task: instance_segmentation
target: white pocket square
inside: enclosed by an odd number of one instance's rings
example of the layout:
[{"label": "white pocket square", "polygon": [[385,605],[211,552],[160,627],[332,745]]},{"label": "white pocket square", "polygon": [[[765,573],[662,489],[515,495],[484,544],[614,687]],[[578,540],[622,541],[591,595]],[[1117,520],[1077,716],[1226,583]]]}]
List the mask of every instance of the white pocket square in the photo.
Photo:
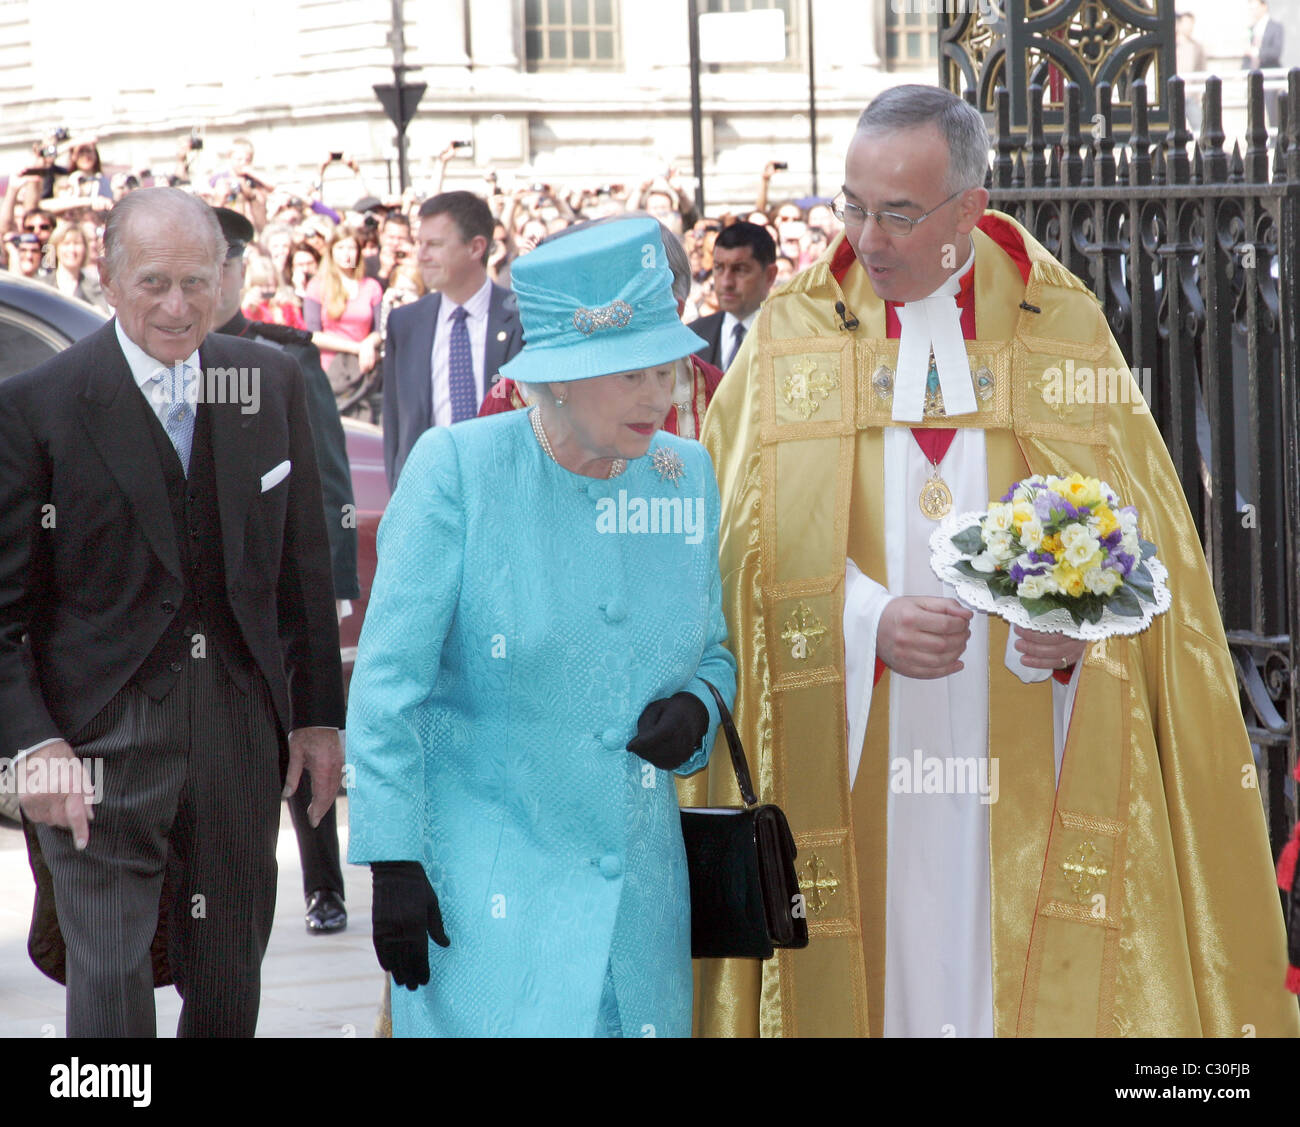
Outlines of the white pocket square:
[{"label": "white pocket square", "polygon": [[291,460],[285,460],[261,477],[261,492],[264,493],[275,487],[289,475],[291,468]]}]

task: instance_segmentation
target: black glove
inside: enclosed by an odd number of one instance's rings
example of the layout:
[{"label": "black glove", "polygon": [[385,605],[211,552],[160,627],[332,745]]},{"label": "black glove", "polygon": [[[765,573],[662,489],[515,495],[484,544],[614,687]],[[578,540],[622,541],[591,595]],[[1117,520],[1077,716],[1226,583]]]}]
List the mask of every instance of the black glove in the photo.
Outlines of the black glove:
[{"label": "black glove", "polygon": [[662,770],[673,770],[685,763],[698,749],[709,725],[709,716],[706,707],[693,693],[682,691],[669,698],[651,701],[638,719],[637,734],[627,745],[627,749]]},{"label": "black glove", "polygon": [[429,982],[430,976],[426,936],[442,947],[449,947],[436,894],[419,861],[388,861],[371,863],[373,887],[372,914],[372,932],[374,948],[381,968],[391,973],[396,984],[412,990]]}]

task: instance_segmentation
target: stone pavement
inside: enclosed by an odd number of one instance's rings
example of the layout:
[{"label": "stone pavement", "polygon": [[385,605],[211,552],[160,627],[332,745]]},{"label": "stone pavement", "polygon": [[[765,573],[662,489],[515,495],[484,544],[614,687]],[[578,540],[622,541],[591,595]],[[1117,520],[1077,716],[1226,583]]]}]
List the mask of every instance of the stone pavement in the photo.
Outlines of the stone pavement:
[{"label": "stone pavement", "polygon": [[[298,850],[287,807],[283,807],[278,847],[279,881],[275,922],[263,966],[262,998],[258,1037],[371,1037],[383,979],[370,944],[370,880],[367,868],[343,864],[349,922],[345,932],[327,936],[312,936],[305,930]],[[27,956],[26,941],[34,890],[21,830],[8,821],[0,821],[0,1037],[64,1036],[64,989],[40,973]],[[174,1037],[181,1002],[173,987],[155,991],[159,1036]],[[339,798],[340,853],[347,855],[347,798]]]}]

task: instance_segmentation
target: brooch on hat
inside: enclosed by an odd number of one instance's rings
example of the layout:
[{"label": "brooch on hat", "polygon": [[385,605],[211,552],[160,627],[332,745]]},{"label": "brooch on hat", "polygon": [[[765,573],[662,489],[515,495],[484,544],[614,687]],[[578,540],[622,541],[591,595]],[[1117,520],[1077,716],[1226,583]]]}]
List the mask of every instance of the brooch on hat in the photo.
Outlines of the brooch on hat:
[{"label": "brooch on hat", "polygon": [[633,315],[633,309],[627,302],[620,299],[605,306],[592,309],[581,307],[574,312],[572,320],[575,328],[586,337],[600,329],[613,328],[620,329],[629,325]]},{"label": "brooch on hat", "polygon": [[685,469],[684,464],[678,454],[674,451],[665,447],[658,447],[652,455],[652,465],[659,475],[661,480],[670,481],[677,487],[678,480],[684,476]]}]

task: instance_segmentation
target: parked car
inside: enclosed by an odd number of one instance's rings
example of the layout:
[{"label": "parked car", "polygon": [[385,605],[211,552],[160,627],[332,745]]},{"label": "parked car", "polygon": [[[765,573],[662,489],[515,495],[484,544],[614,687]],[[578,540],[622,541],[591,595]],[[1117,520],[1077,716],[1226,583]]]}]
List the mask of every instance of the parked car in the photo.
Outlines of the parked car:
[{"label": "parked car", "polygon": [[[106,319],[104,313],[95,307],[65,295],[51,287],[0,271],[0,381],[35,367],[101,326]],[[376,535],[379,522],[389,498],[384,466],[381,430],[373,425],[345,418],[343,423],[357,512],[359,599],[353,601],[352,613],[340,623],[340,646],[345,685],[349,685],[362,623],[376,567]],[[0,814],[17,819],[16,796],[0,794]]]}]

